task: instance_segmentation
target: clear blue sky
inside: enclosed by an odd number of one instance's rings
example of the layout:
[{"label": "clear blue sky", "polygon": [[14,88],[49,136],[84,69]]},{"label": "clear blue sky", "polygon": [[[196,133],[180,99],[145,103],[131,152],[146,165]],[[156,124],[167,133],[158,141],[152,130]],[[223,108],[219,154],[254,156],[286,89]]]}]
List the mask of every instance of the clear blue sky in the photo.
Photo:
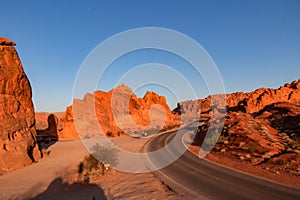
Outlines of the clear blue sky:
[{"label": "clear blue sky", "polygon": [[[34,103],[36,111],[64,111],[66,106],[71,104],[72,100],[73,85],[77,71],[88,53],[102,41],[115,34],[129,29],[141,27],[162,27],[177,30],[191,37],[201,44],[211,56],[217,65],[222,75],[227,93],[238,91],[250,91],[260,87],[278,87],[283,84],[300,78],[300,1],[284,0],[280,1],[274,0],[200,1],[164,1],[160,0],[154,1],[139,0],[123,1],[94,1],[84,0],[70,1],[64,0],[34,1],[28,0],[10,1],[1,1],[0,24],[0,35],[15,41],[23,65],[32,85],[34,97]],[[149,56],[145,59],[146,51],[131,58],[130,54],[124,65],[139,64],[151,62],[178,63],[177,61],[169,62],[172,57],[164,54],[158,55],[159,52],[150,52]],[[117,67],[115,72],[111,74],[111,83],[109,78],[103,84],[99,84],[99,89],[108,90],[115,84],[113,75],[118,72]],[[176,102],[170,102],[172,108]],[[208,95],[203,91],[202,97]],[[132,62],[138,58],[139,62]]]}]

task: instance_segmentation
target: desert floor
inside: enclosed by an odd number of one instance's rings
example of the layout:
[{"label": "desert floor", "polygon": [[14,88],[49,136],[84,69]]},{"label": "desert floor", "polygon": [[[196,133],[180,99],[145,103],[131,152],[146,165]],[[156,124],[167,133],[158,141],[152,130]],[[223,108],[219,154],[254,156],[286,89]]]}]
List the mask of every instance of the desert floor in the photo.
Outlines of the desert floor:
[{"label": "desert floor", "polygon": [[[104,175],[91,180],[90,184],[86,184],[78,181],[78,176],[76,170],[79,163],[89,153],[80,140],[75,140],[71,141],[60,141],[48,147],[49,155],[36,163],[24,168],[10,172],[0,176],[0,199],[63,199],[89,199],[96,196],[96,199],[179,199],[182,197],[171,191],[150,173],[128,173],[112,170]],[[126,136],[112,139],[114,143],[119,144],[120,147],[133,152],[138,152],[141,148],[147,139],[137,139]]]}]

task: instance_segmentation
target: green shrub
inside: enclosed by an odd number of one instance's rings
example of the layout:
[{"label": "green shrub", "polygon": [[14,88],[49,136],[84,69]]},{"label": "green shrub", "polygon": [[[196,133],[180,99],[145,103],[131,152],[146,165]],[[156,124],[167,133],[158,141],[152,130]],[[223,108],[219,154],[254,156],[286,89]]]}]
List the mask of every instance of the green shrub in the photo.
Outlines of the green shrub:
[{"label": "green shrub", "polygon": [[213,134],[209,137],[205,138],[204,142],[205,142],[206,145],[215,145],[217,142],[219,138],[219,135],[217,134]]},{"label": "green shrub", "polygon": [[222,143],[230,138],[230,135],[225,136],[224,134],[216,132],[214,132],[219,129],[215,129],[215,131],[213,131],[212,129],[210,133],[206,133],[211,135],[209,136],[211,137],[207,137],[205,140],[205,143],[208,145],[213,145],[217,143]]},{"label": "green shrub", "polygon": [[217,143],[224,143],[224,141],[228,141],[230,137],[231,136],[228,136],[220,135],[218,139]]}]

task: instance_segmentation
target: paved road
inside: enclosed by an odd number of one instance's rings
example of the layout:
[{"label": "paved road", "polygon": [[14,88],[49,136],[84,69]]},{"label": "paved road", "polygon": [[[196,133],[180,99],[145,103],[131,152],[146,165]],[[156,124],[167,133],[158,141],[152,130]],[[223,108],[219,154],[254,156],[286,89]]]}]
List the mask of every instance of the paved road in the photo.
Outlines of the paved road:
[{"label": "paved road", "polygon": [[[199,158],[187,150],[181,157],[170,165],[160,170],[154,172],[159,178],[177,192],[187,199],[263,199],[265,200],[270,199],[274,200],[276,199],[293,200],[300,199],[300,189],[294,188],[269,181],[235,171]],[[145,145],[144,150],[148,152],[157,150],[168,144],[168,146],[160,158],[149,157],[150,162],[146,164],[151,165],[151,168],[156,167],[161,160],[169,159],[184,147],[183,144],[182,139],[177,139],[180,144],[172,145],[168,142],[175,136],[176,132],[171,132],[157,136],[152,139]]]}]

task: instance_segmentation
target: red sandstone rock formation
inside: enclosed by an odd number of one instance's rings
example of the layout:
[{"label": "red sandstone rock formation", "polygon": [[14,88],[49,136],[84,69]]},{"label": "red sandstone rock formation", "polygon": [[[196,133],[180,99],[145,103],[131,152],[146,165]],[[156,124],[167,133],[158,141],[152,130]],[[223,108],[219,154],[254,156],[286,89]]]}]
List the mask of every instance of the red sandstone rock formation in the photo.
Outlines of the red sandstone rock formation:
[{"label": "red sandstone rock formation", "polygon": [[[247,113],[253,113],[257,112],[266,106],[270,104],[281,102],[285,102],[294,103],[300,102],[300,80],[294,81],[290,84],[286,84],[277,89],[265,88],[261,88],[249,93],[238,92],[226,95],[226,103],[227,111],[241,111]],[[201,110],[201,113],[209,112],[211,109],[211,97],[206,97],[208,98],[192,101],[187,101],[179,103],[177,107],[172,111],[175,113],[183,113],[187,114],[192,113],[199,113]],[[212,103],[217,107],[222,97],[219,98],[220,95],[214,95],[216,102]]]},{"label": "red sandstone rock formation", "polygon": [[61,117],[62,125],[63,128],[62,129],[58,134],[59,140],[67,140],[78,139],[79,137],[78,132],[77,134],[76,128],[74,122],[72,108],[72,106],[68,106],[66,109],[65,114]]},{"label": "red sandstone rock formation", "polygon": [[38,149],[36,141],[35,118],[34,107],[31,98],[32,97],[30,84],[22,67],[22,64],[14,47],[15,43],[0,36],[0,171],[8,171],[25,166],[40,158],[40,153]]},{"label": "red sandstone rock formation", "polygon": [[[139,98],[133,93],[131,89],[124,85],[122,85],[108,92],[97,91],[93,94],[86,94],[83,100],[74,100],[73,107],[76,103],[76,108],[81,117],[81,121],[86,121],[89,117],[94,107],[89,105],[94,103],[97,118],[103,133],[104,134],[110,133],[113,135],[119,135],[124,132],[129,133],[133,133],[134,131],[141,130],[150,129],[154,127],[161,127],[174,124],[173,117],[174,117],[167,104],[165,97],[160,96],[153,92],[147,92],[143,98]],[[78,138],[75,127],[72,109],[72,106],[68,106],[66,110],[65,114],[62,118],[63,125],[63,129],[59,134],[59,139],[69,139]],[[92,126],[87,126],[82,130],[86,130],[87,134],[94,136],[93,130],[87,130]],[[88,122],[92,124],[98,123],[98,122]]]},{"label": "red sandstone rock formation", "polygon": [[[300,151],[300,79],[277,89],[268,89],[264,88],[258,89],[253,92],[245,93],[239,92],[226,95],[227,111],[224,120],[224,124],[218,119],[211,119],[212,112],[219,112],[218,108],[221,99],[220,95],[215,95],[216,99],[211,109],[211,97],[199,100],[182,102],[178,106],[173,112],[187,115],[198,111],[200,114],[200,120],[193,144],[205,149],[206,146],[213,145],[212,154],[220,154],[220,157],[227,157],[231,159],[238,159],[239,161],[255,165],[265,164],[275,172],[284,171],[291,174],[299,175],[298,165],[300,161],[299,157]],[[213,131],[208,135],[208,128]],[[288,162],[287,158],[291,159]]]}]

